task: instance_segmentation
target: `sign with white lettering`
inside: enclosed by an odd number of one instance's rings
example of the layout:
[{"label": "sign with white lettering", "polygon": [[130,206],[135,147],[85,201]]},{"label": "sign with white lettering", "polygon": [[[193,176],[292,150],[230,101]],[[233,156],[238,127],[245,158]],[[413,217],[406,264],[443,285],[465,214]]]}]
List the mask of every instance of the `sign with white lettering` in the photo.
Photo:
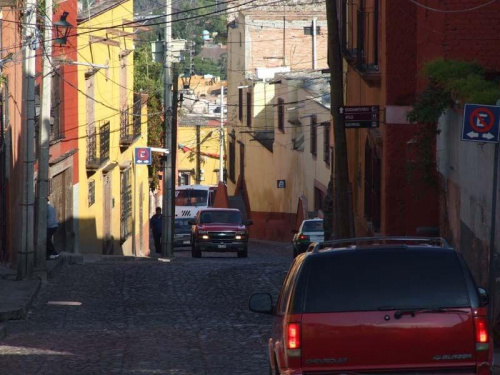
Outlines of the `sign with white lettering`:
[{"label": "sign with white lettering", "polygon": [[344,106],[339,108],[339,113],[344,116],[345,128],[373,128],[379,126],[379,105],[373,106]]}]

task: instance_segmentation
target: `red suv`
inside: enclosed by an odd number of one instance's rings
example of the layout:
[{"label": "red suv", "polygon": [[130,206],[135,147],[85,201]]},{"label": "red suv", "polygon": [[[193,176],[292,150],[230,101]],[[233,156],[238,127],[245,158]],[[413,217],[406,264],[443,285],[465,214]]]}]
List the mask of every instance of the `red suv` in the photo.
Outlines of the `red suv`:
[{"label": "red suv", "polygon": [[279,375],[382,374],[491,374],[493,344],[488,327],[487,310],[488,297],[485,290],[477,287],[463,259],[442,239],[378,237],[331,241],[315,244],[313,250],[299,255],[289,269],[276,306],[272,305],[272,296],[266,292],[252,295],[249,302],[250,310],[275,316],[269,343],[270,373]]},{"label": "red suv", "polygon": [[253,224],[252,220],[243,221],[241,213],[238,209],[220,208],[201,209],[197,214],[195,220],[190,220],[188,224],[192,225],[191,234],[192,257],[200,258],[203,251],[210,252],[237,252],[238,257],[246,258],[248,254],[248,226]]}]

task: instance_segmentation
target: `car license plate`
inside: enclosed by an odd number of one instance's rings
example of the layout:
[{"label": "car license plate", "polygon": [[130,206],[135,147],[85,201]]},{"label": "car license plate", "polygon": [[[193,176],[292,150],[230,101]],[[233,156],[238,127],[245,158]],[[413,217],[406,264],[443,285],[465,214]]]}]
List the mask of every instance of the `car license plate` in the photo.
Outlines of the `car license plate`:
[{"label": "car license plate", "polygon": [[223,245],[218,245],[218,248],[222,249],[227,247],[225,246],[227,245],[225,245],[221,244]]},{"label": "car license plate", "polygon": [[182,242],[184,243],[182,244],[190,244],[190,241],[186,240]]}]

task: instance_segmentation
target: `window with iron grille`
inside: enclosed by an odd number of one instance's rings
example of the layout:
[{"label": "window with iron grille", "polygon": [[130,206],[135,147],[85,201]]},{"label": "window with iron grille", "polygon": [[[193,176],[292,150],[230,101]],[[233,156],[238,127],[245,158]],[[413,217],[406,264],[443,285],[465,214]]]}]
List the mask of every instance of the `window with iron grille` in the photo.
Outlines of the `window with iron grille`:
[{"label": "window with iron grille", "polygon": [[142,106],[141,95],[137,93],[134,93],[133,117],[133,125],[134,137],[139,137],[141,134],[141,108]]},{"label": "window with iron grille", "polygon": [[315,156],[317,155],[317,119],[316,115],[311,116],[310,133],[310,150],[312,155]]},{"label": "window with iron grille", "polygon": [[121,109],[120,114],[120,138],[123,142],[123,140],[128,140],[130,135],[129,122],[129,108],[126,106]]},{"label": "window with iron grille", "polygon": [[121,239],[122,241],[126,239],[131,235],[132,231],[132,192],[131,171],[131,167],[121,172],[121,182],[120,186],[121,192],[121,227],[120,225],[121,233]]},{"label": "window with iron grille", "polygon": [[239,90],[238,108],[238,115],[239,121],[242,121],[243,117],[243,90],[241,87]]},{"label": "window with iron grille", "polygon": [[278,112],[278,129],[282,132],[284,133],[285,132],[284,125],[284,101],[282,98],[278,98],[278,104],[277,108]]},{"label": "window with iron grille", "polygon": [[356,66],[359,71],[373,70],[378,71],[379,41],[379,14],[380,0],[371,0],[371,4],[365,4],[366,0],[354,0],[351,2],[342,2],[339,12],[342,43],[342,49],[344,56],[348,62]]},{"label": "window with iron grille", "polygon": [[230,142],[229,143],[229,179],[233,182],[235,182],[235,143],[236,142],[232,141]]},{"label": "window with iron grille", "polygon": [[101,161],[104,161],[109,159],[110,144],[110,122],[106,122],[105,124],[100,127],[100,157]]},{"label": "window with iron grille", "polygon": [[87,162],[88,166],[90,164],[94,165],[98,162],[97,157],[97,137],[94,124],[89,124],[88,128],[87,129]]},{"label": "window with iron grille", "polygon": [[328,122],[324,122],[323,121],[322,126],[324,130],[323,147],[323,154],[324,162],[329,165],[330,165],[330,161],[331,157],[330,152],[330,123]]},{"label": "window with iron grille", "polygon": [[88,190],[88,203],[89,207],[93,205],[95,202],[95,180],[91,180],[89,181]]},{"label": "window with iron grille", "polygon": [[247,92],[247,109],[246,113],[247,119],[247,126],[250,127],[251,127],[252,123],[252,94],[251,92]]}]

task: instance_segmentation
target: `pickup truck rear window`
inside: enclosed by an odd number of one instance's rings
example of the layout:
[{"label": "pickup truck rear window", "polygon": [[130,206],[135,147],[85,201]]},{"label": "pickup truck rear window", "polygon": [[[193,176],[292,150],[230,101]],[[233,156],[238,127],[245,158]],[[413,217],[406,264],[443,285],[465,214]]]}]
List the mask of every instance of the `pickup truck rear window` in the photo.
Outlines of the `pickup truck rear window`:
[{"label": "pickup truck rear window", "polygon": [[312,312],[368,311],[413,308],[466,307],[470,306],[469,298],[463,272],[457,256],[453,251],[388,249],[382,250],[367,249],[355,251],[351,250],[345,251],[340,250],[333,254],[319,254],[308,259],[308,279],[305,289],[303,312]]}]

